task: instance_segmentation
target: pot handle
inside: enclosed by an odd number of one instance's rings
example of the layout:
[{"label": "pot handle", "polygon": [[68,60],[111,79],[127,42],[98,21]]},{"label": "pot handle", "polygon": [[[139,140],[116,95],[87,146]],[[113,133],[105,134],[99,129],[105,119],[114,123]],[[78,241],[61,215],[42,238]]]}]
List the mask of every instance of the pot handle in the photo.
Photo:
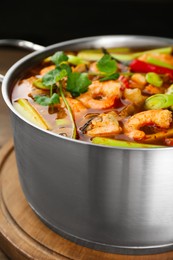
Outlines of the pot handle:
[{"label": "pot handle", "polygon": [[[5,46],[16,47],[32,51],[36,51],[44,49],[45,47],[41,45],[39,45],[29,41],[18,39],[3,39],[1,40],[0,41],[0,46]],[[4,78],[4,75],[0,74],[0,82],[1,84]]]}]

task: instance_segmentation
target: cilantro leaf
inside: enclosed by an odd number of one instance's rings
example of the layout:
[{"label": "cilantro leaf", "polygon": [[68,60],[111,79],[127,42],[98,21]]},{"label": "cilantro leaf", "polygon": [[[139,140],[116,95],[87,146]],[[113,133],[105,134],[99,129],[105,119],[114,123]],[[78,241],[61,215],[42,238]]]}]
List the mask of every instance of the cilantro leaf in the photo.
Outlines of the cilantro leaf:
[{"label": "cilantro leaf", "polygon": [[68,56],[62,51],[60,51],[56,52],[52,57],[51,55],[51,60],[54,64],[55,63],[56,66],[63,62],[67,61],[68,60]]},{"label": "cilantro leaf", "polygon": [[55,82],[62,80],[66,75],[67,77],[67,71],[64,69],[60,70],[55,76]]},{"label": "cilantro leaf", "polygon": [[55,79],[57,74],[59,74],[59,69],[55,68],[57,69],[54,69],[50,71],[43,75],[42,80],[43,85],[47,86],[51,86],[55,84],[56,83]]},{"label": "cilantro leaf", "polygon": [[108,76],[106,76],[104,77],[99,79],[100,83],[101,82],[109,80],[115,80],[119,78],[119,73],[114,73]]},{"label": "cilantro leaf", "polygon": [[72,71],[71,67],[67,64],[65,63],[63,63],[58,67],[62,70],[66,70],[68,76]]},{"label": "cilantro leaf", "polygon": [[34,100],[39,104],[43,106],[47,106],[59,103],[60,102],[59,97],[60,96],[56,93],[55,93],[50,97],[46,96],[42,96],[38,95],[34,97]]},{"label": "cilantro leaf", "polygon": [[74,72],[70,74],[69,74],[67,82],[67,91],[72,92],[70,93],[74,96],[78,96],[82,93],[86,92],[88,90],[88,86],[92,83],[91,82],[88,78],[88,77],[87,73],[84,73]]},{"label": "cilantro leaf", "polygon": [[99,71],[107,75],[110,75],[116,72],[117,70],[117,64],[115,60],[113,59],[112,58],[109,54],[104,54],[104,55],[97,63],[97,65],[96,65]]},{"label": "cilantro leaf", "polygon": [[56,68],[52,70],[47,73],[43,76],[42,81],[43,85],[48,86],[53,86],[56,82],[60,80],[67,75],[67,71],[64,69],[61,70],[60,68]]}]

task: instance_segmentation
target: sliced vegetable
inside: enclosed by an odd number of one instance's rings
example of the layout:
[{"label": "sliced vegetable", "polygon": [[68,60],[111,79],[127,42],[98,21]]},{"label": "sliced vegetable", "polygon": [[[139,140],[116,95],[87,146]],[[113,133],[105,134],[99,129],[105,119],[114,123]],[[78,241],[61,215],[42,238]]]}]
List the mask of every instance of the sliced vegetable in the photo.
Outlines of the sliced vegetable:
[{"label": "sliced vegetable", "polygon": [[170,64],[161,60],[157,59],[153,57],[148,57],[147,60],[147,62],[152,64],[155,65],[162,67],[173,69],[173,66]]},{"label": "sliced vegetable", "polygon": [[28,101],[29,100],[21,98],[14,102],[14,106],[17,111],[26,119],[32,123],[44,129],[50,130],[51,128],[49,124],[46,121],[38,112]]},{"label": "sliced vegetable", "polygon": [[68,55],[68,62],[74,65],[82,64],[86,64],[89,63],[85,60],[75,55]]},{"label": "sliced vegetable", "polygon": [[67,109],[68,110],[72,125],[72,129],[73,129],[72,133],[72,137],[70,138],[75,139],[76,139],[77,134],[77,130],[75,122],[73,115],[73,113],[69,104],[67,100],[64,95],[62,88],[62,85],[60,81],[60,93],[65,105]]},{"label": "sliced vegetable", "polygon": [[67,118],[63,118],[61,119],[56,119],[56,125],[64,127],[68,125],[69,125],[70,122],[69,121]]},{"label": "sliced vegetable", "polygon": [[157,87],[161,87],[163,83],[163,80],[162,79],[157,73],[153,72],[148,72],[146,75],[146,81],[152,85]]},{"label": "sliced vegetable", "polygon": [[40,79],[36,79],[33,83],[34,86],[40,89],[47,90],[51,89],[50,88],[49,84],[48,86],[43,84],[42,79],[43,78],[38,78]]},{"label": "sliced vegetable", "polygon": [[92,139],[92,143],[97,144],[117,147],[134,148],[155,148],[164,147],[166,146],[157,145],[147,144],[131,142],[118,140],[113,139],[109,138],[99,137],[95,137]]},{"label": "sliced vegetable", "polygon": [[171,84],[167,90],[166,93],[169,94],[173,94],[173,84]]},{"label": "sliced vegetable", "polygon": [[145,100],[145,108],[148,109],[158,109],[167,108],[173,105],[173,95],[167,94],[156,94],[154,95],[153,95],[149,97]]},{"label": "sliced vegetable", "polygon": [[150,72],[154,72],[158,74],[168,74],[172,76],[173,76],[173,70],[168,68],[157,66],[140,60],[136,59],[134,60],[130,63],[130,67],[131,71],[135,72],[146,73]]},{"label": "sliced vegetable", "polygon": [[[150,50],[139,52],[134,53],[130,54],[126,53],[127,54],[119,53],[114,53],[110,51],[109,52],[111,56],[119,60],[124,61],[130,61],[137,58],[142,55],[146,53],[153,53],[153,52],[157,53],[161,53],[170,54],[172,51],[172,47],[165,47],[161,48],[158,48]],[[103,58],[103,54],[98,52],[99,51],[91,50],[83,50],[78,53],[78,55],[79,57],[85,60],[90,61],[94,60],[95,61],[99,60],[102,56]]]}]

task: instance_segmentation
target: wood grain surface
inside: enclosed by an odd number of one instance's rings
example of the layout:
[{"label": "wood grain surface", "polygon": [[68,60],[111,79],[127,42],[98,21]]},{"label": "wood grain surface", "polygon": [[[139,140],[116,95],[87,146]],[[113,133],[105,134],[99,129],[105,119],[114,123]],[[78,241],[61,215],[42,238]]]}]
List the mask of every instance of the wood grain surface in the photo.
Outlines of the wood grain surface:
[{"label": "wood grain surface", "polygon": [[1,149],[0,170],[0,242],[0,246],[11,259],[18,260],[24,259],[47,260],[63,260],[67,259],[80,260],[169,260],[173,259],[173,252],[169,252],[155,255],[140,255],[142,256],[124,255],[112,254],[94,250],[80,246],[63,238],[51,230],[41,221],[28,204],[22,191],[18,177],[18,173],[17,169],[14,149],[12,139]]}]

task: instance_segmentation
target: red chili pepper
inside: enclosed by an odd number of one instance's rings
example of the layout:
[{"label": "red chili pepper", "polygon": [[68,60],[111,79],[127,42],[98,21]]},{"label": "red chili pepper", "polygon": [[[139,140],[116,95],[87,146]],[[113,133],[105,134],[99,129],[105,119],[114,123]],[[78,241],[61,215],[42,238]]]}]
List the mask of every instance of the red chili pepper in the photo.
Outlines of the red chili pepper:
[{"label": "red chili pepper", "polygon": [[123,75],[119,75],[121,76],[117,79],[120,81],[121,85],[121,89],[122,91],[126,88],[127,88],[131,87],[129,85],[129,81],[127,77]]},{"label": "red chili pepper", "polygon": [[137,59],[136,59],[131,62],[130,67],[131,71],[135,72],[146,73],[150,72],[154,72],[158,74],[169,74],[172,78],[173,76],[173,70],[171,69],[159,66],[158,66],[151,64],[145,62]]}]

